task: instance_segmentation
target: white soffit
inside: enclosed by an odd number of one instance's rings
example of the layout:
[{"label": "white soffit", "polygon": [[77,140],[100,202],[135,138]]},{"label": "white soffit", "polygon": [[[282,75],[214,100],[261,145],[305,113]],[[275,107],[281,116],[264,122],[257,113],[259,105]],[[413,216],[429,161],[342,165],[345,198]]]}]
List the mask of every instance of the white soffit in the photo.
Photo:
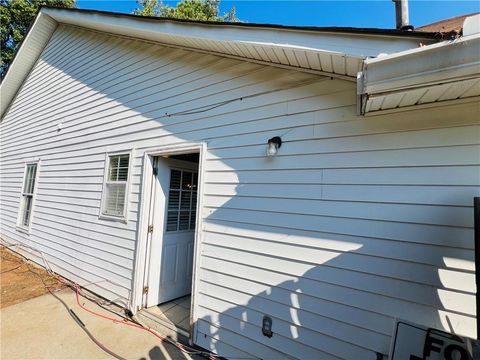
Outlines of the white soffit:
[{"label": "white soffit", "polygon": [[0,86],[1,102],[0,115],[1,117],[45,47],[58,24],[73,25],[97,31],[155,42],[161,44],[253,61],[341,78],[347,80],[356,81],[357,72],[361,70],[363,60],[368,57],[375,57],[382,53],[393,53],[418,47],[419,42],[433,43],[432,35],[413,34],[414,36],[379,30],[375,32],[350,31],[325,31],[302,28],[296,29],[265,26],[225,24],[207,24],[156,19],[109,13],[71,9],[49,8],[42,8],[24,41]]},{"label": "white soffit", "polygon": [[[376,56],[381,53],[391,53],[413,48],[423,39],[394,36],[326,32],[257,27],[236,26],[231,24],[223,25],[219,24],[213,25],[188,22],[159,21],[156,19],[107,14],[98,12],[83,13],[61,9],[46,8],[42,10],[60,23],[81,26],[89,29],[152,41],[163,44],[170,45],[222,55],[226,55],[307,70],[322,72],[346,78],[354,81],[364,58],[371,56]],[[430,38],[426,42],[433,42]]]},{"label": "white soffit", "polygon": [[411,50],[388,56],[365,60],[358,94],[362,97],[362,112],[365,113],[402,107],[458,99],[472,98],[480,96],[480,34],[476,34]]},{"label": "white soffit", "polygon": [[47,44],[51,36],[59,24],[49,16],[40,12],[31,27],[27,35],[24,39],[7,73],[0,86],[0,117],[2,117],[13,98],[33,67],[39,56]]}]

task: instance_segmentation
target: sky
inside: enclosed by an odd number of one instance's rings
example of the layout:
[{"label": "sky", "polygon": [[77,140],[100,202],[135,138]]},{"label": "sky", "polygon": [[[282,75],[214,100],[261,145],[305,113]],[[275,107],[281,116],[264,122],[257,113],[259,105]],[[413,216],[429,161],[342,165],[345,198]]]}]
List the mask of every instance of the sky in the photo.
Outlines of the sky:
[{"label": "sky", "polygon": [[[220,11],[223,16],[234,5],[236,9],[237,16],[242,22],[306,26],[331,26],[354,27],[395,28],[395,17],[394,4],[391,0],[349,1],[345,0],[329,1],[321,1],[315,0],[305,1],[299,0],[295,1],[279,0],[262,1],[250,0],[220,0]],[[480,1],[471,1],[439,0],[435,1],[419,0],[409,0],[410,23],[416,27],[451,17],[480,11]],[[77,0],[77,7],[81,9],[92,9],[126,13],[131,13],[137,6],[136,0],[121,0],[117,1],[105,0]],[[176,1],[163,1],[169,5],[175,5]]]}]

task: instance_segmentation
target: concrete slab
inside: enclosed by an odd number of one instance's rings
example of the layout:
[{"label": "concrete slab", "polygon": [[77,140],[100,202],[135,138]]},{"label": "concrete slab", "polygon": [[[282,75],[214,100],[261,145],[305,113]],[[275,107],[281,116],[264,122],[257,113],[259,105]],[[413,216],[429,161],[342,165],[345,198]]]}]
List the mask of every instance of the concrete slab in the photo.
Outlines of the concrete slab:
[{"label": "concrete slab", "polygon": [[190,310],[191,304],[191,296],[189,295],[178,299],[176,303],[181,306],[187,309],[188,310]]},{"label": "concrete slab", "polygon": [[[2,359],[111,359],[112,357],[97,346],[92,341],[69,314],[65,306],[51,295],[47,294],[0,310],[1,318],[1,338],[0,353]],[[115,353],[126,359],[170,359],[174,360],[201,359],[200,356],[191,357],[167,342],[163,341],[144,331],[120,324],[116,324],[112,322],[90,314],[81,309],[76,302],[75,293],[69,289],[56,293],[72,309],[98,341]],[[115,316],[86,299],[80,298],[87,308],[109,316]]]}]

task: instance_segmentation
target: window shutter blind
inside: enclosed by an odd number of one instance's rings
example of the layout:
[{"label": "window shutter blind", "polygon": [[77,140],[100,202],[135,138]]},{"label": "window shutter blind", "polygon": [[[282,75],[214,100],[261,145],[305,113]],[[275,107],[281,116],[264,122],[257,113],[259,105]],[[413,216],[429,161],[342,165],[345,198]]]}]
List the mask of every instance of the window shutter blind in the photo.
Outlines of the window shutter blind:
[{"label": "window shutter blind", "polygon": [[22,198],[20,206],[20,214],[18,222],[19,226],[28,227],[30,223],[35,185],[35,181],[37,169],[37,164],[27,164],[24,181],[22,194]]},{"label": "window shutter blind", "polygon": [[197,187],[198,176],[197,173],[181,170],[171,169],[170,178],[170,185],[168,203],[168,207],[166,228],[166,232],[188,230],[194,230],[195,226]]},{"label": "window shutter blind", "polygon": [[124,212],[125,199],[126,191],[126,184],[106,183],[106,192],[105,213],[112,215],[121,216]]},{"label": "window shutter blind", "polygon": [[109,165],[106,184],[105,182],[105,190],[103,208],[103,214],[108,215],[121,217],[125,215],[125,210],[127,191],[127,187],[129,164],[129,155],[115,155],[109,157]]}]

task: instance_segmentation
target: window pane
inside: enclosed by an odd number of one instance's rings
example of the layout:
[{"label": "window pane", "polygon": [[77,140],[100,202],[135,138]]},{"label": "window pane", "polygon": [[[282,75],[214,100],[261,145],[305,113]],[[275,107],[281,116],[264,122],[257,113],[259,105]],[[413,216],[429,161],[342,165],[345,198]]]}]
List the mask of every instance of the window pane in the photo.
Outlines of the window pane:
[{"label": "window pane", "polygon": [[111,156],[110,159],[110,167],[118,167],[119,161],[119,156]]},{"label": "window pane", "polygon": [[175,170],[172,169],[171,172],[170,185],[170,189],[180,189],[181,173],[181,171]]},{"label": "window pane", "polygon": [[37,165],[35,164],[30,164],[28,165],[27,166],[25,179],[24,188],[23,193],[33,194],[35,183],[36,171]]},{"label": "window pane", "polygon": [[123,216],[124,212],[126,188],[126,184],[106,184],[106,192],[104,206],[104,214],[112,215],[117,216]]},{"label": "window pane", "polygon": [[190,172],[185,172],[184,170],[182,178],[182,189],[187,190],[191,190],[192,188],[192,173]]},{"label": "window pane", "polygon": [[28,227],[31,219],[32,208],[33,202],[33,194],[35,187],[35,180],[37,168],[37,164],[26,164],[25,175],[23,187],[23,191],[20,206],[20,211],[18,223],[19,226],[24,226]]},{"label": "window pane", "polygon": [[192,211],[195,211],[196,210],[197,200],[197,192],[193,192],[192,195],[192,203],[191,207]]},{"label": "window pane", "polygon": [[111,181],[117,181],[117,179],[118,167],[110,167],[109,172],[108,180]]},{"label": "window pane", "polygon": [[122,155],[120,156],[119,157],[119,167],[122,168],[128,168],[129,164],[129,155]]},{"label": "window pane", "polygon": [[31,211],[32,200],[32,196],[26,195],[28,196],[23,196],[23,204],[22,225],[27,226],[29,226]]},{"label": "window pane", "polygon": [[32,170],[30,166],[28,165],[27,164],[26,170],[24,182],[23,192],[26,193],[28,192],[31,176],[31,170]]},{"label": "window pane", "polygon": [[187,230],[189,229],[190,219],[190,212],[188,211],[181,211],[180,213],[179,230]]},{"label": "window pane", "polygon": [[166,231],[177,231],[178,213],[179,215],[178,211],[169,211],[168,210]]},{"label": "window pane", "polygon": [[190,227],[191,230],[194,230],[195,229],[196,219],[196,212],[195,210],[191,212]]},{"label": "window pane", "polygon": [[195,228],[196,216],[197,193],[195,184],[198,180],[198,175],[190,171],[178,170],[171,169],[170,184],[168,203],[168,210],[166,231],[173,231],[192,230]]},{"label": "window pane", "polygon": [[119,168],[118,170],[117,181],[127,181],[128,177],[128,167],[126,168]]},{"label": "window pane", "polygon": [[191,206],[190,202],[191,198],[191,192],[187,191],[189,192],[182,191],[181,198],[181,202],[180,209],[183,210],[190,210],[190,206]]},{"label": "window pane", "polygon": [[195,173],[193,175],[193,190],[196,190],[198,186],[198,175],[199,174]]},{"label": "window pane", "polygon": [[179,209],[180,201],[180,191],[178,190],[170,190],[169,194],[168,205],[168,210],[177,210]]},{"label": "window pane", "polygon": [[118,155],[114,156],[110,156],[109,170],[108,179],[110,181],[127,181],[128,177],[129,155]]}]

